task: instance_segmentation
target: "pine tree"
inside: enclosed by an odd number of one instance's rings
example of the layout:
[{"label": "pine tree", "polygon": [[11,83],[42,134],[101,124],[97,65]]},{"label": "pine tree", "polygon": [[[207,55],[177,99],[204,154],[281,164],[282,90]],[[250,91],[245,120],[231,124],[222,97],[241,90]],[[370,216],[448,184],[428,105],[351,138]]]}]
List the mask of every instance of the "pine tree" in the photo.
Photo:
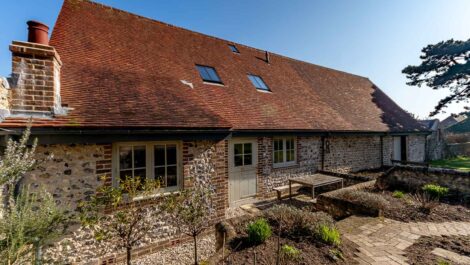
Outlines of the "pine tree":
[{"label": "pine tree", "polygon": [[423,62],[417,66],[408,66],[402,70],[409,80],[408,85],[417,86],[425,85],[433,89],[447,89],[451,91],[450,95],[439,101],[434,110],[430,114],[431,117],[441,112],[443,108],[454,102],[468,102],[470,95],[470,39],[466,41],[456,41],[452,39],[427,46],[422,49],[422,54],[420,58]]}]

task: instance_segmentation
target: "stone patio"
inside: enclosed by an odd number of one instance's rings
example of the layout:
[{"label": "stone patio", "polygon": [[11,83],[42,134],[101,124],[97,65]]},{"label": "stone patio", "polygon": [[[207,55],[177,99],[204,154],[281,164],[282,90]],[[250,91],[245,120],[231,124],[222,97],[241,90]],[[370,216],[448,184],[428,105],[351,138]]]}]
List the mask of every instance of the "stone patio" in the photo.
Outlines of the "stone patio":
[{"label": "stone patio", "polygon": [[384,218],[377,218],[352,216],[339,222],[338,226],[344,237],[357,244],[356,260],[361,264],[365,264],[369,265],[376,264],[408,264],[407,259],[404,255],[404,250],[408,247],[414,244],[414,242],[422,236],[465,235],[470,235],[470,222],[448,222],[438,223],[416,222],[406,223]]}]

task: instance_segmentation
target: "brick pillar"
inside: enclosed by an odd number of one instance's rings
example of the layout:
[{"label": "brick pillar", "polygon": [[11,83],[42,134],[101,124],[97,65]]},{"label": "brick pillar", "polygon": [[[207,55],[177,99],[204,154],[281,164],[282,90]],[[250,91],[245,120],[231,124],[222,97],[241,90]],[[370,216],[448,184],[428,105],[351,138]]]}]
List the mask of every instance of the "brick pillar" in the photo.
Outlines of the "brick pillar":
[{"label": "brick pillar", "polygon": [[12,72],[13,84],[10,97],[10,112],[13,114],[42,115],[61,114],[60,83],[60,74],[61,62],[58,54],[54,48],[50,46],[26,42],[13,41],[9,48],[12,53]]}]

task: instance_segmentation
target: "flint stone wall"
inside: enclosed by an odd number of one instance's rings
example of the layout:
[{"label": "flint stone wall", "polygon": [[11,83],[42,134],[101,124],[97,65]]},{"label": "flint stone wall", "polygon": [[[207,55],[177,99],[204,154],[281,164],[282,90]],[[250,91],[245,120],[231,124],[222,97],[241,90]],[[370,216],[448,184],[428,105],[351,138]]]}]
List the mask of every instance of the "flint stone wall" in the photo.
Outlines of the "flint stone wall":
[{"label": "flint stone wall", "polygon": [[[111,185],[112,181],[111,173],[112,149],[111,143],[101,145],[59,145],[37,146],[38,167],[24,177],[23,184],[31,185],[35,189],[44,188],[52,193],[58,204],[63,206],[73,211],[81,201],[89,199],[100,185]],[[213,199],[215,206],[215,214],[208,223],[215,223],[225,218],[225,209],[228,203],[228,193],[227,188],[228,178],[226,141],[183,141],[182,147],[184,187],[191,187],[193,180],[190,175],[192,170],[198,170],[199,167],[191,167],[196,164],[210,163],[211,172],[210,179],[216,193]],[[109,264],[124,260],[124,250],[116,248],[115,244],[96,241],[90,230],[78,224],[69,230],[68,234],[45,250],[45,256],[51,263],[66,264]],[[157,224],[153,229],[149,230],[147,235],[135,250],[135,255],[144,255],[166,246],[174,244],[188,239],[178,234],[178,230],[170,224],[168,216],[162,215],[159,219],[153,221]]]},{"label": "flint stone wall", "polygon": [[[111,154],[111,145],[49,145],[47,146],[38,146],[36,150],[38,163],[38,166],[24,178],[22,184],[31,185],[33,189],[44,188],[52,194],[58,204],[68,208],[68,209],[75,210],[78,204],[82,201],[90,198],[99,186],[105,184],[100,179],[101,175],[105,175],[110,172]],[[103,171],[103,164],[108,164],[106,171]]]},{"label": "flint stone wall", "polygon": [[[313,136],[309,137],[296,137],[297,157],[297,164],[292,166],[277,168],[272,165],[272,137],[262,137],[258,138],[258,173],[257,180],[259,196],[267,197],[273,195],[273,188],[289,184],[287,179],[295,177],[300,177],[307,174],[311,174],[321,169],[322,165],[322,140],[320,136]],[[390,164],[391,158],[391,137],[384,137],[384,146],[382,151],[381,147],[380,136],[345,136],[343,137],[334,136],[325,138],[324,170],[334,172],[347,173],[367,169],[381,168],[382,164],[382,159]]]},{"label": "flint stone wall", "polygon": [[329,150],[325,150],[325,166],[323,170],[346,173],[360,170],[378,168],[382,166],[381,162],[382,156],[381,151],[380,136],[352,136],[350,137],[333,137],[329,138]]}]

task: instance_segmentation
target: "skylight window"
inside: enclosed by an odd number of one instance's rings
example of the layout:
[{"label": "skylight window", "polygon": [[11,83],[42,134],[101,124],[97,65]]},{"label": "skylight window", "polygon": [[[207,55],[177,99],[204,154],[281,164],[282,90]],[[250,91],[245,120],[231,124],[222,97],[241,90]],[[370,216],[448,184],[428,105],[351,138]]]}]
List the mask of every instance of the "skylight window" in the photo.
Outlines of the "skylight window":
[{"label": "skylight window", "polygon": [[270,91],[270,90],[267,86],[263,80],[260,76],[252,75],[249,74],[248,77],[252,83],[257,89],[266,91]]},{"label": "skylight window", "polygon": [[209,66],[197,65],[196,66],[202,79],[206,82],[217,83],[222,84],[222,82],[215,69],[215,68]]},{"label": "skylight window", "polygon": [[229,45],[230,48],[232,52],[237,53],[239,53],[239,51],[235,45]]}]

